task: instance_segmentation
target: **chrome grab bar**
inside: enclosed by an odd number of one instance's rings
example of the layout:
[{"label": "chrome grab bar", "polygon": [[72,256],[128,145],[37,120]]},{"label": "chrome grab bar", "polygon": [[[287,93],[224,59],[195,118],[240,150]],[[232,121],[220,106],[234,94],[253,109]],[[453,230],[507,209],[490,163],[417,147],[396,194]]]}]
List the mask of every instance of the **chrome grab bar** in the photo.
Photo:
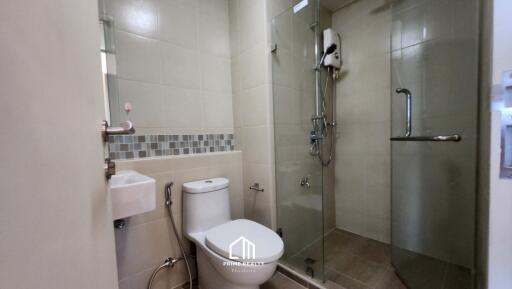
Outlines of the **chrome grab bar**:
[{"label": "chrome grab bar", "polygon": [[261,188],[260,183],[256,182],[251,186],[248,188],[251,190],[253,190],[257,192],[264,192],[264,190],[265,189]]},{"label": "chrome grab bar", "polygon": [[400,94],[402,93],[406,95],[406,129],[405,136],[407,137],[411,136],[412,132],[412,95],[410,91],[408,89],[404,88],[396,88],[396,93]]},{"label": "chrome grab bar", "polygon": [[458,142],[462,139],[461,135],[457,134],[451,134],[453,135],[448,135],[428,136],[415,136],[395,137],[391,137],[390,140],[393,141],[422,141],[443,142]]},{"label": "chrome grab bar", "polygon": [[102,134],[104,139],[108,138],[108,136],[115,135],[130,135],[135,134],[135,129],[132,122],[128,121],[122,122],[120,127],[110,127],[107,121],[103,121],[102,126]]}]

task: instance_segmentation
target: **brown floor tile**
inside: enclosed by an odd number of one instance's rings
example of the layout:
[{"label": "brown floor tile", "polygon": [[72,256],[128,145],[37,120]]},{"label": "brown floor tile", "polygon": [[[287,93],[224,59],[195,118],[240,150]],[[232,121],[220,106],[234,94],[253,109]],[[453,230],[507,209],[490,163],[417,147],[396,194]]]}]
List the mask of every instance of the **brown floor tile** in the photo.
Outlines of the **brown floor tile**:
[{"label": "brown floor tile", "polygon": [[365,245],[358,250],[356,254],[361,257],[367,261],[376,263],[380,265],[387,265],[385,266],[391,265],[391,250],[389,245],[378,241],[372,240],[366,240]]},{"label": "brown floor tile", "polygon": [[395,272],[394,269],[388,269],[382,277],[377,284],[375,289],[407,289],[407,288],[398,277]]},{"label": "brown floor tile", "polygon": [[332,281],[329,280],[324,283],[326,284],[324,284],[327,289],[347,289],[347,288],[340,285]]},{"label": "brown floor tile", "polygon": [[280,273],[276,273],[270,280],[263,284],[260,288],[263,289],[305,289],[305,287],[304,287],[292,280]]},{"label": "brown floor tile", "polygon": [[[395,280],[389,272],[394,273],[391,264],[391,258],[390,245],[373,240],[348,232],[340,230],[335,230],[326,237],[325,248],[326,255],[325,260],[326,269],[325,274],[327,280],[335,281],[335,283],[348,289],[370,288],[374,288],[379,285],[384,289],[395,289],[397,280],[401,286],[402,285],[399,279]],[[396,288],[401,289],[401,287]]]},{"label": "brown floor tile", "polygon": [[349,289],[371,289],[373,288],[369,287],[362,283],[358,281],[346,276],[342,274],[339,274],[336,279],[331,281],[344,288]]}]

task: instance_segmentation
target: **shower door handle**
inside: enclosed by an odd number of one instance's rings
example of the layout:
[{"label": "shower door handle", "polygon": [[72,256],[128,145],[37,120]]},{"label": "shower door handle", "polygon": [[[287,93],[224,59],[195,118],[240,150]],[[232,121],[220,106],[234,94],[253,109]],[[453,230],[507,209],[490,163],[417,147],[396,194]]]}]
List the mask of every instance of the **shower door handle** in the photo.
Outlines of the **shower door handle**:
[{"label": "shower door handle", "polygon": [[406,137],[410,137],[412,133],[412,96],[411,91],[405,88],[397,88],[396,91],[397,94],[405,94],[406,98],[406,112],[405,110],[406,118],[406,122],[405,124],[406,128],[405,135]]},{"label": "shower door handle", "polygon": [[405,136],[393,137],[390,138],[391,141],[423,141],[430,142],[457,142],[461,140],[461,135],[457,134],[448,135],[426,136],[412,136],[412,93],[408,89],[404,88],[397,88],[395,93],[401,94],[405,94],[406,98],[406,112],[405,110],[406,117],[406,121],[405,125],[406,127]]},{"label": "shower door handle", "polygon": [[397,137],[393,137],[389,139],[392,141],[420,141],[430,142],[458,142],[462,139],[461,135],[457,134],[451,134],[453,135],[449,135],[427,136],[415,136]]}]

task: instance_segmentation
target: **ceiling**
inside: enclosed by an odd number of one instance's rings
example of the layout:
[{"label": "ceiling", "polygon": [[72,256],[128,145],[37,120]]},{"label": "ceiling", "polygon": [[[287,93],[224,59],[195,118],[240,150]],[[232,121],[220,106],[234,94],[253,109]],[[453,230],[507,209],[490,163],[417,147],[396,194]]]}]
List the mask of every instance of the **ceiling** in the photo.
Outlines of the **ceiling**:
[{"label": "ceiling", "polygon": [[351,2],[353,2],[356,0],[320,0],[321,4],[328,9],[333,12],[345,6]]}]

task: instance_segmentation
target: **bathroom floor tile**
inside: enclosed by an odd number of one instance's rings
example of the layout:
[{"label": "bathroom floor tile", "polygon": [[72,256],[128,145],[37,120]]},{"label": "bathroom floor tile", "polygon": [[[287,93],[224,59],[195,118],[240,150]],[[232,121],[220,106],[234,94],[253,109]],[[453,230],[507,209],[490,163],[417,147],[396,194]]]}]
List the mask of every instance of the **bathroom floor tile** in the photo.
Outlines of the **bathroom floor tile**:
[{"label": "bathroom floor tile", "polygon": [[305,287],[304,287],[287,277],[280,273],[276,273],[270,280],[263,284],[260,288],[263,289],[305,289]]}]

